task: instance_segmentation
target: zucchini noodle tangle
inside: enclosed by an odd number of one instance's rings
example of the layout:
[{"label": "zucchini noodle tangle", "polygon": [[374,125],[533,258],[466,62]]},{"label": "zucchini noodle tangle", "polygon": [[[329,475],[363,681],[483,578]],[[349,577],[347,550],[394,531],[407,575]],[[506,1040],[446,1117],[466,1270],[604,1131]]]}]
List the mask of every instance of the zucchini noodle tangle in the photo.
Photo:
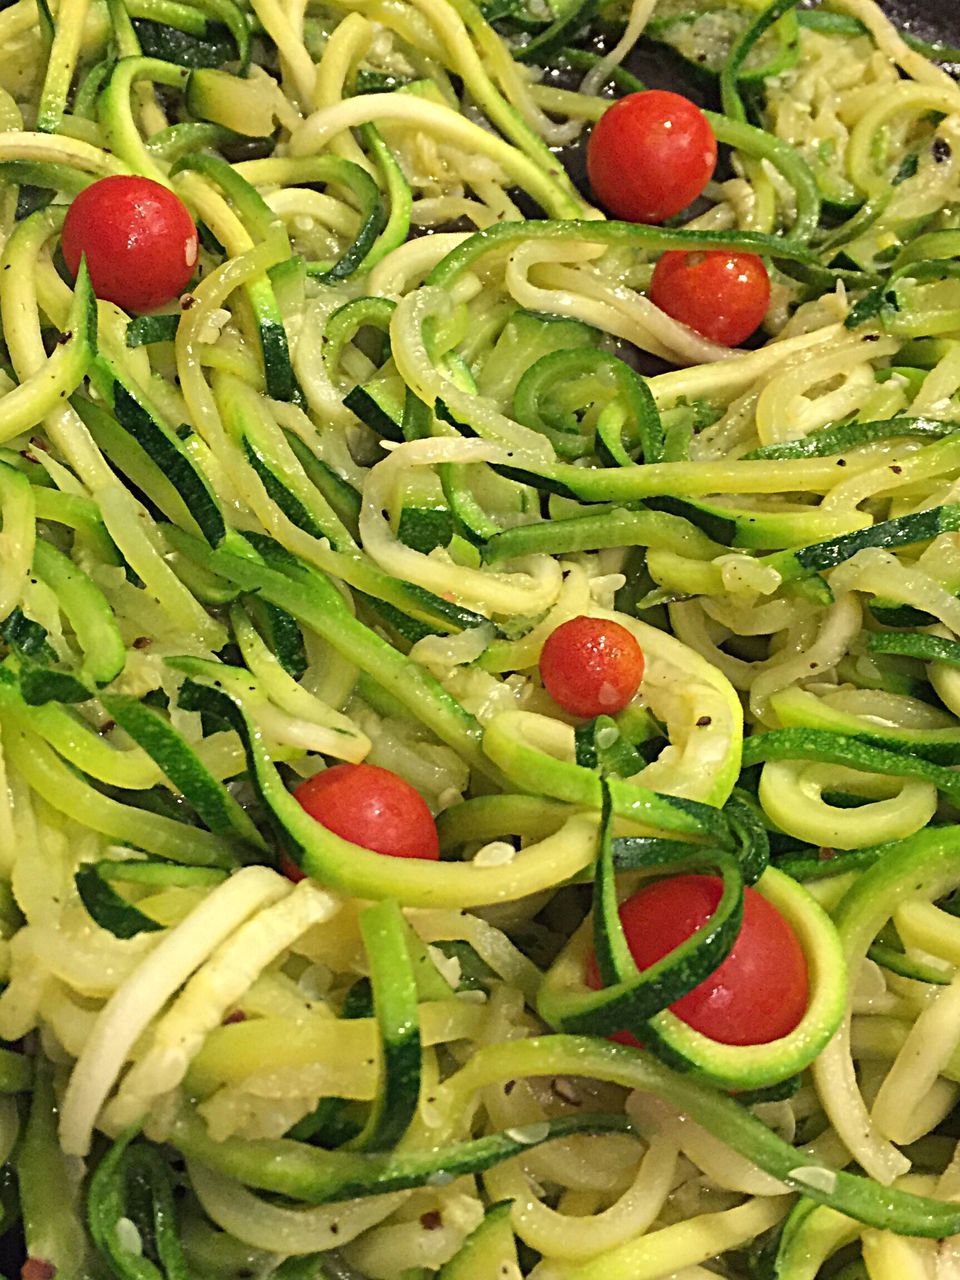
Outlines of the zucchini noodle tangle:
[{"label": "zucchini noodle tangle", "polygon": [[[550,0],[19,0],[0,11],[0,1017],[0,1269],[28,1280],[754,1280],[904,1280],[948,1274],[960,1235],[960,907],[960,51],[901,30],[876,0]],[[693,205],[661,224],[612,220],[582,171],[591,132],[652,59],[698,90],[721,161]],[[124,309],[100,272],[101,225],[74,264],[71,233],[86,201],[146,180],[193,223],[200,257],[157,307]],[[733,345],[660,288],[665,253],[767,273],[770,304],[754,337]],[[420,796],[411,856],[366,834],[362,779]],[[586,632],[626,656],[589,686],[596,652],[570,657],[563,638]],[[167,243],[154,268],[142,246],[127,284],[145,287],[180,260]],[[323,806],[340,781],[348,788],[343,823]]]}]

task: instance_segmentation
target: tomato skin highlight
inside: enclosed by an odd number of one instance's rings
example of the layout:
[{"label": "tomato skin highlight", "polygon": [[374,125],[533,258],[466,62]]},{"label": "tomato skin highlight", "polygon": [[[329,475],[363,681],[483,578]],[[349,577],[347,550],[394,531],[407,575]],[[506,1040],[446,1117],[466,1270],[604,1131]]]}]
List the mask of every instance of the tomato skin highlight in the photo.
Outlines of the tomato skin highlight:
[{"label": "tomato skin highlight", "polygon": [[339,764],[317,774],[299,785],[292,794],[311,817],[338,836],[375,852],[389,856],[439,860],[439,842],[435,822],[425,801],[411,785],[390,770],[367,764]]},{"label": "tomato skin highlight", "polygon": [[770,279],[762,259],[755,255],[722,251],[700,252],[668,251],[662,255],[655,268],[649,291],[650,299],[664,312],[710,340],[726,346],[737,346],[752,334],[763,321],[770,303]]},{"label": "tomato skin highlight", "polygon": [[540,656],[540,674],[548,693],[563,710],[575,716],[592,717],[603,714],[613,715],[624,709],[639,689],[644,671],[644,653],[632,634],[617,622],[580,615],[561,624],[548,637]]},{"label": "tomato skin highlight", "polygon": [[[803,1017],[808,1003],[808,970],[803,950],[787,920],[759,893],[748,886],[745,890],[743,925],[732,950],[716,971],[670,1007],[672,1012],[695,1030],[717,1042],[742,1046],[765,1044],[791,1033]],[[722,881],[716,876],[685,874],[646,885],[620,905],[619,913],[631,953],[639,969],[646,969],[686,939],[711,918],[722,896]],[[602,986],[595,958],[591,957],[585,977],[588,985],[597,990]],[[630,1032],[621,1032],[609,1038],[637,1046],[638,1042]]]},{"label": "tomato skin highlight", "polygon": [[705,114],[687,98],[669,91],[649,90],[628,95],[615,102],[594,126],[587,145],[587,170],[592,192],[599,203],[616,219],[656,225],[679,213],[700,196],[716,168],[717,142]]},{"label": "tomato skin highlight", "polygon": [[171,190],[149,179],[135,176],[112,176],[98,180],[75,197],[67,213],[62,232],[62,251],[68,268],[75,277],[84,254],[96,296],[131,312],[149,311],[178,297],[190,280],[196,267],[199,246],[196,227],[185,205]]}]

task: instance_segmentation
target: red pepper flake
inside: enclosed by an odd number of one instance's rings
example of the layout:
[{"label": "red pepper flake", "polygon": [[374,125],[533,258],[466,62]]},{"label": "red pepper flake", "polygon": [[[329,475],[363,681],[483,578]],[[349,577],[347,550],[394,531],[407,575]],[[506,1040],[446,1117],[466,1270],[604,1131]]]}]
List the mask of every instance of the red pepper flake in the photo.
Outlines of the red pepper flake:
[{"label": "red pepper flake", "polygon": [[897,475],[901,474],[903,469],[900,465],[892,464],[889,469],[890,469],[892,473]]},{"label": "red pepper flake", "polygon": [[241,1023],[247,1021],[247,1015],[242,1009],[235,1009],[223,1019],[222,1025],[226,1026]]},{"label": "red pepper flake", "polygon": [[698,718],[696,722],[696,727],[708,727],[712,722],[712,717],[704,715]]},{"label": "red pepper flake", "polygon": [[197,304],[198,300],[195,296],[189,293],[184,293],[179,300],[179,304],[182,310],[185,311],[189,310]]},{"label": "red pepper flake", "polygon": [[152,643],[151,638],[146,636],[139,636],[132,643],[132,647],[137,650],[142,650],[148,648]]},{"label": "red pepper flake", "polygon": [[431,1231],[439,1229],[443,1224],[442,1214],[436,1210],[425,1212],[420,1218],[420,1224],[426,1230]]},{"label": "red pepper flake", "polygon": [[22,1280],[53,1280],[57,1273],[57,1268],[48,1261],[36,1258],[28,1258],[21,1268],[21,1274]]},{"label": "red pepper flake", "polygon": [[837,856],[835,849],[823,845],[819,850],[818,855],[818,861],[829,861],[833,859]]}]

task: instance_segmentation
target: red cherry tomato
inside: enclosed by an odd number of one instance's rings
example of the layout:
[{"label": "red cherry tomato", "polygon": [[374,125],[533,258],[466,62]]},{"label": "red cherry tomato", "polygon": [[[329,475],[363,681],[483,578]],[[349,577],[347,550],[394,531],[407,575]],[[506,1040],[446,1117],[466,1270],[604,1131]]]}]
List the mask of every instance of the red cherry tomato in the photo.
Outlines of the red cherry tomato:
[{"label": "red cherry tomato", "polygon": [[619,712],[629,703],[639,688],[644,672],[644,655],[633,635],[617,622],[580,615],[561,624],[550,634],[542,650],[539,667],[542,680],[549,694],[562,709],[575,716],[588,717]]},{"label": "red cherry tomato", "polygon": [[594,196],[613,217],[632,222],[660,223],[682,211],[703,192],[716,167],[717,143],[705,114],[691,100],[669,91],[651,90],[622,97],[604,113],[593,129],[587,148],[587,172]]},{"label": "red cherry tomato", "polygon": [[312,818],[342,838],[379,853],[392,856],[438,860],[439,843],[434,820],[423,798],[410,784],[389,770],[368,764],[338,764],[299,784],[293,795]]},{"label": "red cherry tomato", "polygon": [[94,182],[75,197],[67,213],[62,232],[63,256],[74,277],[84,254],[96,295],[129,311],[149,311],[179,296],[195,271],[198,254],[198,239],[195,224],[183,203],[171,190],[149,179],[135,176],[112,176]]},{"label": "red cherry tomato", "polygon": [[654,271],[649,293],[651,300],[670,316],[715,342],[729,346],[737,346],[753,333],[764,319],[770,302],[770,281],[764,262],[756,255],[723,251],[693,252],[671,251],[663,254]]},{"label": "red cherry tomato", "polygon": [[[735,1045],[765,1044],[789,1034],[800,1022],[808,1003],[808,971],[803,951],[789,923],[760,893],[746,888],[742,929],[730,954],[710,976],[670,1007],[674,1014],[694,1029],[719,1043]],[[722,883],[718,876],[679,875],[642,888],[622,904],[619,913],[632,956],[641,970],[649,967],[690,936],[712,916],[721,897]],[[601,985],[595,958],[591,958],[586,977],[589,985],[597,990]],[[628,1031],[611,1037],[625,1043],[639,1043]]]}]

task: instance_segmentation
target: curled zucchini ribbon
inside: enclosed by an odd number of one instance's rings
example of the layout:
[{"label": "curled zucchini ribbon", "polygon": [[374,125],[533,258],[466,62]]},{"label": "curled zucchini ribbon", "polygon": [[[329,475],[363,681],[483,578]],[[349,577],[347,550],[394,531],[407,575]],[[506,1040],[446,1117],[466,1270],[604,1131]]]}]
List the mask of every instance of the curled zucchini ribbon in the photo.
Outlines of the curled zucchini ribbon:
[{"label": "curled zucchini ribbon", "polygon": [[427,278],[427,284],[450,287],[466,272],[473,269],[488,253],[503,253],[529,241],[566,241],[641,249],[652,254],[674,249],[693,250],[725,250],[744,251],[813,267],[819,264],[819,258],[804,245],[788,239],[754,232],[732,232],[675,229],[622,222],[553,219],[541,221],[501,222],[477,232],[455,248],[434,267]]},{"label": "curled zucchini ribbon", "polygon": [[[656,1094],[791,1190],[816,1203],[825,1205],[862,1223],[904,1235],[935,1239],[960,1232],[960,1205],[883,1185],[859,1174],[824,1167],[814,1154],[791,1146],[741,1104],[699,1080],[691,1073],[670,1069],[650,1054],[590,1037],[553,1035],[480,1048],[462,1070],[441,1086],[438,1102],[449,1115],[459,1114],[478,1088],[508,1080],[557,1075],[592,1078]],[[634,1240],[594,1257],[584,1273],[592,1280],[627,1279],[637,1271],[630,1263]]]},{"label": "curled zucchini ribbon", "polygon": [[923,441],[936,441],[957,432],[957,423],[936,419],[898,415],[885,420],[866,422],[832,423],[800,439],[781,444],[763,446],[744,455],[744,460],[782,460],[839,455],[876,441],[894,439],[917,439]]},{"label": "curled zucchini ribbon", "polygon": [[[815,1059],[839,1026],[846,1005],[845,968],[837,931],[817,903],[791,878],[769,866],[760,874],[756,887],[786,917],[804,949],[810,977],[810,997],[806,1013],[796,1028],[778,1041],[746,1048],[713,1042],[673,1015],[668,1007],[708,977],[730,953],[742,923],[745,870],[752,876],[760,867],[766,843],[757,833],[760,823],[747,801],[738,796],[732,802],[731,824],[740,830],[747,851],[742,863],[729,853],[670,841],[613,839],[610,832],[615,811],[610,782],[606,782],[592,919],[578,929],[546,975],[537,998],[540,1014],[556,1030],[608,1035],[628,1029],[639,1036],[647,1048],[668,1063],[724,1087],[739,1090],[766,1089],[792,1078]],[[661,960],[641,973],[633,962],[619,918],[616,871],[638,869],[672,872],[707,869],[721,872],[722,896],[710,920]],[[605,987],[592,991],[586,981],[592,952]]]},{"label": "curled zucchini ribbon", "polygon": [[[48,413],[60,406],[65,398],[73,393],[89,372],[97,354],[97,320],[96,301],[85,260],[80,265],[65,327],[52,354],[41,367],[0,398],[0,443],[4,443],[36,427]],[[10,262],[8,253],[4,262]]]},{"label": "curled zucchini ribbon", "polygon": [[380,1082],[376,1098],[364,1128],[348,1145],[358,1151],[385,1151],[402,1139],[415,1116],[419,1102],[422,1054],[419,1030],[418,993],[408,942],[408,927],[401,911],[395,902],[387,900],[363,910],[359,921],[369,963],[374,1009],[381,1040]]},{"label": "curled zucchini ribbon", "polygon": [[266,1140],[231,1138],[219,1142],[209,1138],[204,1123],[189,1109],[181,1114],[170,1133],[170,1142],[187,1157],[250,1186],[316,1205],[382,1194],[428,1185],[446,1185],[459,1176],[478,1173],[551,1141],[578,1134],[622,1133],[631,1131],[626,1117],[600,1113],[552,1120],[431,1149],[382,1152],[327,1151],[290,1139]]},{"label": "curled zucchini ribbon", "polygon": [[226,872],[215,868],[189,867],[154,860],[136,861],[102,860],[82,865],[74,876],[77,891],[88,913],[97,925],[119,938],[128,939],[141,933],[159,931],[164,927],[121,895],[113,886],[117,882],[150,888],[213,886],[226,878]]},{"label": "curled zucchini ribbon", "polygon": [[[546,436],[562,459],[569,460],[597,453],[607,465],[629,466],[640,457],[647,463],[662,461],[664,445],[663,428],[655,401],[645,381],[614,355],[587,348],[576,350],[562,350],[544,356],[531,365],[519,380],[513,397],[513,416],[523,425]],[[581,434],[570,392],[582,383],[584,394],[581,408],[602,404],[594,436]],[[562,405],[550,405],[551,394],[562,388]]]},{"label": "curled zucchini ribbon", "polygon": [[541,989],[537,1005],[543,1017],[558,1030],[602,1034],[636,1028],[686,994],[718,967],[730,952],[739,933],[743,916],[743,877],[737,860],[731,855],[698,850],[679,862],[672,847],[647,853],[643,865],[673,872],[709,867],[719,870],[723,884],[722,896],[711,919],[661,960],[641,973],[632,958],[619,917],[612,834],[613,806],[609,788],[605,783],[594,896],[593,929],[594,952],[603,988],[594,992],[586,991],[582,971],[575,986],[560,985],[564,967],[553,969]]},{"label": "curled zucchini ribbon", "polygon": [[[872,864],[859,875],[836,908],[834,917],[848,967],[855,971],[887,922],[896,915],[908,927],[900,912],[938,915],[932,903],[955,891],[960,881],[960,843],[956,827],[933,827],[881,848]],[[850,1046],[851,1012],[848,1007],[839,1033],[812,1068],[829,1117],[853,1157],[873,1177],[886,1185],[909,1169],[909,1161],[892,1143],[905,1141],[902,1132],[913,1110],[908,1101],[925,1091],[906,1075],[906,1060],[897,1060],[882,1087],[873,1115],[869,1112],[856,1081]],[[910,1033],[921,1046],[915,1059],[923,1073],[931,1071],[934,1080],[942,1064],[938,1059],[948,1041],[927,1052],[922,1046],[923,1021],[918,1022]]]},{"label": "curled zucchini ribbon", "polygon": [[[774,760],[807,760],[843,765],[859,771],[897,777],[915,777],[931,783],[955,804],[960,804],[960,773],[907,752],[893,751],[870,743],[868,738],[809,728],[787,728],[752,736],[744,741],[743,767]],[[937,639],[933,637],[909,637],[913,639]]]}]

